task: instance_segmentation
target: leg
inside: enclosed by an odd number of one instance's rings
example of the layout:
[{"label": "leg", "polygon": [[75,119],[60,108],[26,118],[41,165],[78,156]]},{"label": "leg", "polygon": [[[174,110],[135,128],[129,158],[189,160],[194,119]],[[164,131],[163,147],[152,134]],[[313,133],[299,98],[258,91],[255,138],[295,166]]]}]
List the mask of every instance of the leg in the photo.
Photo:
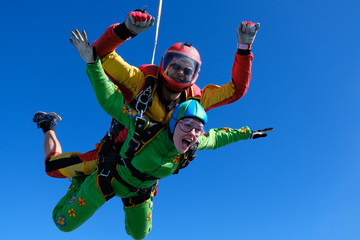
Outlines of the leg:
[{"label": "leg", "polygon": [[96,212],[104,203],[102,196],[99,190],[96,186],[96,171],[93,174],[87,177],[75,177],[67,193],[59,202],[56,206],[53,211],[53,220],[56,225],[61,231],[68,232],[72,231],[80,226]]},{"label": "leg", "polygon": [[42,112],[36,112],[33,118],[33,122],[37,123],[37,127],[42,129],[45,135],[44,136],[44,150],[45,156],[47,156],[52,153],[62,153],[61,145],[60,144],[58,140],[54,131],[55,127],[58,122],[62,120],[60,116],[57,114],[53,112],[48,113]]},{"label": "leg", "polygon": [[51,153],[58,153],[58,154],[62,153],[62,149],[60,144],[57,138],[54,130],[50,130],[44,133],[44,150],[45,156],[47,156]]},{"label": "leg", "polygon": [[73,152],[58,154],[50,154],[46,157],[45,162],[45,170],[48,175],[54,177],[60,178],[81,176],[88,175],[92,174],[97,168],[97,158],[98,150],[96,149],[83,154],[78,152]]},{"label": "leg", "polygon": [[45,169],[47,174],[52,177],[61,178],[89,175],[97,169],[97,150],[94,150],[87,153],[83,154],[77,152],[73,152],[62,154],[62,150],[61,145],[57,138],[54,130],[57,123],[61,121],[61,117],[57,114],[53,112],[48,113],[42,112],[36,112],[32,120],[37,124],[37,127],[42,129],[44,133],[44,152],[46,157],[45,160]]},{"label": "leg", "polygon": [[126,231],[130,236],[136,240],[139,240],[145,238],[150,232],[152,228],[152,222],[153,196],[151,196],[151,198],[147,200],[143,203],[139,205],[132,207],[124,207],[125,217],[125,227]]}]

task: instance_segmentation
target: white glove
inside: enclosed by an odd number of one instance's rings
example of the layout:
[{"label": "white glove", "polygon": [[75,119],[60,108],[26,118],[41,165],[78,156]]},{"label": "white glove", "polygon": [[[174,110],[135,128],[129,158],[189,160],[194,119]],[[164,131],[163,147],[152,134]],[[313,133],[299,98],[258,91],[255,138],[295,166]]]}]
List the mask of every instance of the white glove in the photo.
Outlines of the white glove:
[{"label": "white glove", "polygon": [[251,45],[254,41],[255,37],[260,26],[260,23],[255,24],[255,23],[243,21],[244,22],[241,22],[237,29],[237,35],[239,40],[238,47],[240,49],[247,50],[251,50]]},{"label": "white glove", "polygon": [[135,10],[127,15],[125,22],[126,27],[134,34],[138,34],[143,32],[148,29],[154,25],[155,18],[153,17],[145,11]]},{"label": "white glove", "polygon": [[75,30],[71,32],[71,34],[74,39],[70,38],[71,43],[76,47],[80,55],[87,64],[91,64],[96,62],[97,60],[97,58],[96,53],[95,55],[92,47],[90,47],[87,36],[85,30],[84,31],[83,29],[81,34],[76,28]]}]

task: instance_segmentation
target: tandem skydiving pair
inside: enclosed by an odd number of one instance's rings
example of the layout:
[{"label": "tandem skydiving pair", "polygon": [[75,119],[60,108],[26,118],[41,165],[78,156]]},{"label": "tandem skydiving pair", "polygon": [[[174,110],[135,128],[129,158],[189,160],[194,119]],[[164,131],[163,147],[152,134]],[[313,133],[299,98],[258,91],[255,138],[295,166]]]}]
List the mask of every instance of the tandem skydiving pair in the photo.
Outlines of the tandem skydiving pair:
[{"label": "tandem skydiving pair", "polygon": [[237,101],[245,94],[249,85],[252,59],[251,47],[260,24],[242,21],[237,30],[239,41],[232,72],[232,78],[229,83],[221,86],[211,84],[200,90],[195,84],[201,67],[200,55],[192,45],[187,43],[177,43],[170,47],[164,54],[159,66],[153,65],[144,65],[137,68],[126,63],[114,50],[127,40],[153,26],[154,18],[145,11],[137,10],[128,14],[124,23],[111,25],[101,37],[90,46],[85,31],[73,30],[71,41],[87,64],[86,70],[99,103],[106,112],[113,118],[110,129],[95,149],[84,154],[77,152],[63,153],[55,132],[55,126],[62,118],[56,113],[37,112],[32,119],[45,134],[45,169],[49,176],[61,178],[71,178],[72,182],[66,194],[56,206],[53,212],[53,220],[60,230],[68,232],[77,228],[93,215],[95,211],[114,196],[122,198],[125,212],[125,228],[128,234],[135,239],[144,239],[152,229],[152,202],[156,193],[159,179],[172,175],[188,165],[194,159],[196,150],[215,149],[242,140],[265,137],[272,128],[252,132],[248,126],[239,129],[223,128],[212,129],[205,133],[204,128],[207,121],[207,110]]}]

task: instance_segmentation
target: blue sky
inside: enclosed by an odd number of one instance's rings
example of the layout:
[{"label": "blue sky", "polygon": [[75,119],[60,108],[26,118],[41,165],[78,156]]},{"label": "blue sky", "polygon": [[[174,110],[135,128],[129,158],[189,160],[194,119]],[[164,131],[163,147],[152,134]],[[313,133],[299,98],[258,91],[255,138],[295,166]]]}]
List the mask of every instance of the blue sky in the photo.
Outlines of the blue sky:
[{"label": "blue sky", "polygon": [[[155,63],[159,64],[162,53],[175,42],[190,41],[200,52],[203,64],[197,83],[201,88],[211,83],[220,85],[229,82],[237,43],[236,28],[243,19],[261,23],[253,48],[254,57],[250,87],[246,95],[236,103],[209,111],[208,128],[225,126],[235,128],[248,125],[254,130],[272,126],[276,129],[265,139],[242,141],[214,151],[198,152],[196,160],[179,175],[162,180],[154,203],[153,229],[146,239],[174,239],[315,240],[360,239],[360,200],[359,125],[360,54],[359,15],[360,5],[358,1],[248,1],[236,2],[228,0],[206,2],[194,0],[190,1],[164,1]],[[0,98],[3,106],[1,115],[2,181],[0,230],[4,239],[96,239],[100,238],[131,239],[125,232],[121,199],[113,199],[107,203],[90,219],[78,229],[70,233],[60,232],[51,220],[52,209],[65,193],[69,184],[69,180],[49,178],[44,171],[43,134],[31,120],[36,111],[54,111],[64,117],[55,130],[65,152],[74,151],[85,152],[93,149],[94,144],[100,140],[109,126],[110,118],[97,103],[85,71],[85,64],[69,41],[70,33],[74,28],[85,29],[91,42],[95,40],[113,23],[123,22],[127,13],[137,8],[147,7],[148,12],[156,16],[159,1],[59,1],[34,1],[4,2],[0,11],[2,84]],[[155,32],[155,27],[120,46],[117,52],[131,64],[137,66],[151,62]]]}]

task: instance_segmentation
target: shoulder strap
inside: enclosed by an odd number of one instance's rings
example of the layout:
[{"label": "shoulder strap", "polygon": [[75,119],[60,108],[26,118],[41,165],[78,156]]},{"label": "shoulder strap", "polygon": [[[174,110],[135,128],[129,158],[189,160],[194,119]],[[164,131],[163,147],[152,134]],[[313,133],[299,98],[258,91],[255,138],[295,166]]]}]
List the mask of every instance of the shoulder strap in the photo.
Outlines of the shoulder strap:
[{"label": "shoulder strap", "polygon": [[143,86],[134,99],[130,102],[130,106],[137,110],[138,112],[143,113],[145,112],[148,106],[151,106],[152,102],[152,94],[155,84],[155,78],[151,76],[148,76],[144,79],[146,80]]},{"label": "shoulder strap", "polygon": [[[125,153],[127,157],[131,160],[134,156],[136,154],[140,151],[141,151],[144,146],[148,144],[149,140],[150,141],[158,135],[166,126],[166,125],[161,123],[155,122],[148,122],[148,124],[145,123],[137,124],[136,123],[135,130],[133,137],[130,141],[129,143],[129,147],[126,153]],[[143,120],[138,119],[137,122]]]}]

